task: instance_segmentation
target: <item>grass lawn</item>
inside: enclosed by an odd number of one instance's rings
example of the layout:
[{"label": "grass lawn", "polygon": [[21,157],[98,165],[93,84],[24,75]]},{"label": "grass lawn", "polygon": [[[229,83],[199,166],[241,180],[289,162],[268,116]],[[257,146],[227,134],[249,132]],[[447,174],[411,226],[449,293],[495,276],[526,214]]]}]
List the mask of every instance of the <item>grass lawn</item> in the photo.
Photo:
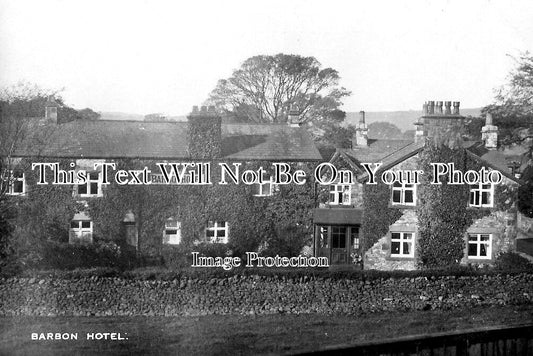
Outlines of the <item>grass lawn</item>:
[{"label": "grass lawn", "polygon": [[[294,315],[230,316],[217,315],[198,317],[40,317],[0,318],[0,355],[20,354],[24,355],[93,354],[163,354],[186,355],[232,355],[287,354],[315,350],[328,345],[350,344],[365,341],[436,332],[463,330],[485,326],[513,325],[533,323],[533,305],[466,309],[449,311],[425,311],[370,314],[358,317],[341,315],[329,316],[316,314]],[[31,341],[31,333],[47,333],[78,333],[78,340],[58,341]],[[116,332],[129,339],[120,341],[103,340],[87,341],[85,335],[89,332]]]}]

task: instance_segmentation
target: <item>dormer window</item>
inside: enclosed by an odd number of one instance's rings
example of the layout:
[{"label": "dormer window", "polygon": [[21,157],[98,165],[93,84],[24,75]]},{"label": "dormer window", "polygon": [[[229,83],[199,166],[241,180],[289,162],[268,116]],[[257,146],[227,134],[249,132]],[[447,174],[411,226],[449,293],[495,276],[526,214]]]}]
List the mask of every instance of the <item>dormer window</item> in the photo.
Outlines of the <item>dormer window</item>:
[{"label": "dormer window", "polygon": [[494,185],[490,184],[480,184],[478,185],[472,185],[470,191],[470,198],[469,205],[472,207],[493,207]]},{"label": "dormer window", "polygon": [[91,197],[102,196],[102,184],[99,172],[88,172],[87,177],[87,184],[78,184],[77,189],[77,194],[81,197]]},{"label": "dormer window", "polygon": [[175,219],[171,218],[165,222],[165,227],[163,237],[163,243],[165,244],[169,244],[176,245],[181,243],[181,223]]},{"label": "dormer window", "polygon": [[26,192],[25,176],[23,171],[19,170],[12,170],[10,172],[8,184],[8,188],[6,194],[9,195],[24,195]]},{"label": "dormer window", "polygon": [[93,228],[93,224],[91,220],[72,220],[70,225],[69,244],[82,243],[92,243]]},{"label": "dormer window", "polygon": [[416,184],[410,184],[395,182],[392,187],[392,205],[399,205],[416,206]]},{"label": "dormer window", "polygon": [[330,186],[330,190],[329,203],[333,205],[351,205],[351,185],[341,184],[334,184]]}]

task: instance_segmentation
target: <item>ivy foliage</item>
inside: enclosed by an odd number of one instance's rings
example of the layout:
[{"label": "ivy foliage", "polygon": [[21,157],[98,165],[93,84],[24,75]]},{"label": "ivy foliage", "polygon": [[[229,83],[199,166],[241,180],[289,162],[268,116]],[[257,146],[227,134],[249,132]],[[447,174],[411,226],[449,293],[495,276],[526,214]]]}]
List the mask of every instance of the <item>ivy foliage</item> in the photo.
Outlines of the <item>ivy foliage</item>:
[{"label": "ivy foliage", "polygon": [[[89,201],[90,214],[94,222],[95,233],[100,239],[121,240],[121,224],[128,210],[134,214],[139,240],[139,248],[142,253],[151,254],[168,254],[167,248],[161,244],[165,222],[170,217],[180,222],[182,239],[180,251],[198,251],[211,249],[201,246],[206,242],[205,229],[208,221],[223,221],[229,224],[229,243],[221,249],[236,256],[242,256],[248,251],[256,251],[262,245],[269,252],[289,255],[298,255],[304,244],[308,242],[312,228],[312,212],[314,205],[314,187],[311,181],[303,185],[292,184],[279,186],[279,190],[271,197],[256,197],[257,185],[235,184],[231,182],[227,185],[219,185],[218,166],[217,162],[211,162],[213,184],[196,186],[188,185],[123,185],[111,184],[105,189],[103,197],[95,198]],[[117,169],[141,169],[145,167],[152,167],[154,171],[158,171],[151,161],[131,160],[117,161]],[[245,169],[256,169],[260,166],[267,168],[272,162],[257,162],[240,167],[241,172]],[[309,177],[313,166],[304,167]],[[291,169],[303,169],[295,166]]]},{"label": "ivy foliage", "polygon": [[[362,226],[363,236],[363,250],[366,251],[376,243],[377,241],[388,233],[390,225],[399,219],[403,215],[400,208],[389,207],[390,197],[390,186],[377,179],[376,185],[364,184],[363,220]],[[376,175],[381,175],[382,172],[379,169]]]},{"label": "ivy foliage", "polygon": [[[490,210],[470,208],[468,206],[470,186],[466,184],[449,184],[446,177],[441,176],[441,184],[429,184],[433,174],[422,175],[421,183],[419,187],[419,207],[418,211],[419,225],[418,264],[424,268],[440,268],[459,263],[464,255],[465,243],[464,239],[467,228],[471,225],[474,219],[489,214]],[[420,162],[422,169],[426,172],[433,172],[430,163],[438,162],[454,164],[456,170],[464,172],[471,169],[477,170],[481,167],[474,161],[468,158],[464,148],[452,148],[446,145],[437,145],[429,143],[420,154]]]},{"label": "ivy foliage", "polygon": [[189,157],[196,159],[208,159],[219,158],[221,155],[222,138],[221,140],[221,118],[218,116],[212,115],[190,115],[188,118],[189,122],[187,135],[188,139]]}]

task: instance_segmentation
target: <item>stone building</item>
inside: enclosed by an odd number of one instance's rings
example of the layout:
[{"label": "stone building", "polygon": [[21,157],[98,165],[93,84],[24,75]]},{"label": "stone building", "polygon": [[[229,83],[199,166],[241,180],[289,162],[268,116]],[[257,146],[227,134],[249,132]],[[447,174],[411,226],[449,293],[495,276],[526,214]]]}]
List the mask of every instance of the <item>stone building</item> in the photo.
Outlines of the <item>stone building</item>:
[{"label": "stone building", "polygon": [[[502,173],[503,179],[499,189],[495,189],[496,184],[481,184],[469,185],[469,198],[464,201],[456,201],[472,211],[483,211],[483,216],[473,221],[464,233],[464,251],[461,263],[491,264],[500,253],[516,250],[517,239],[531,237],[532,232],[525,221],[530,222],[516,210],[516,193],[510,194],[504,208],[496,204],[499,193],[507,189],[513,193],[520,183],[520,174],[528,163],[524,158],[525,148],[517,147],[506,149],[498,146],[498,128],[493,125],[491,114],[487,115],[486,124],[482,129],[482,142],[463,141],[460,135],[466,118],[460,115],[459,102],[429,101],[423,105],[423,116],[415,122],[416,130],[414,140],[376,140],[368,138],[368,130],[365,120],[365,113],[361,112],[355,135],[350,149],[337,149],[329,162],[352,173],[355,178],[351,184],[337,180],[330,187],[330,199],[315,210],[314,215],[315,230],[314,245],[317,256],[328,256],[332,263],[346,264],[362,258],[365,269],[376,269],[385,270],[402,269],[407,270],[416,269],[419,262],[418,254],[419,234],[419,185],[405,182],[396,182],[388,186],[389,195],[379,198],[388,200],[381,211],[374,215],[374,220],[387,219],[393,210],[397,213],[385,232],[369,244],[369,225],[365,237],[365,214],[369,214],[364,201],[371,202],[374,198],[367,189],[370,176],[365,166],[377,168],[372,164],[380,164],[378,173],[388,170],[395,172],[420,170],[420,155],[430,142],[444,142],[448,145],[459,145],[466,149],[467,158],[488,170],[496,170]],[[363,244],[366,238],[367,246]]]}]

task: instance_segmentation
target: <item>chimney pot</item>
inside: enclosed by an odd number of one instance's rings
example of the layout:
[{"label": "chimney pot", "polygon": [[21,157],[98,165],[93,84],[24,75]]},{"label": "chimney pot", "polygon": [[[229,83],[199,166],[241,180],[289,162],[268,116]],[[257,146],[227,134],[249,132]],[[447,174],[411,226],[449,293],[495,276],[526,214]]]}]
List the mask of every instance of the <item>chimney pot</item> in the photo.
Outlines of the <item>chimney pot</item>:
[{"label": "chimney pot", "polygon": [[199,112],[198,106],[193,106],[192,111],[192,113],[198,113],[198,110]]},{"label": "chimney pot", "polygon": [[207,106],[201,106],[201,112],[203,113],[207,112]]},{"label": "chimney pot", "polygon": [[426,101],[423,105],[423,115],[427,115],[428,113],[428,104]]},{"label": "chimney pot", "polygon": [[451,101],[445,101],[445,110],[444,114],[447,115],[451,115]]},{"label": "chimney pot", "polygon": [[459,106],[460,108],[460,102],[456,101],[458,102],[453,102],[453,114],[456,115],[460,115]]},{"label": "chimney pot", "polygon": [[428,114],[432,115],[433,113],[434,115],[435,109],[435,102],[433,101],[429,101],[429,107]]},{"label": "chimney pot", "polygon": [[214,105],[210,105],[209,107],[208,105],[208,112],[213,113],[215,112],[215,107]]},{"label": "chimney pot", "polygon": [[362,110],[359,112],[360,116],[359,123],[363,123],[364,125],[365,121],[365,111]]},{"label": "chimney pot", "polygon": [[443,102],[441,101],[437,101],[436,104],[436,112],[434,113],[442,115],[443,113]]}]

